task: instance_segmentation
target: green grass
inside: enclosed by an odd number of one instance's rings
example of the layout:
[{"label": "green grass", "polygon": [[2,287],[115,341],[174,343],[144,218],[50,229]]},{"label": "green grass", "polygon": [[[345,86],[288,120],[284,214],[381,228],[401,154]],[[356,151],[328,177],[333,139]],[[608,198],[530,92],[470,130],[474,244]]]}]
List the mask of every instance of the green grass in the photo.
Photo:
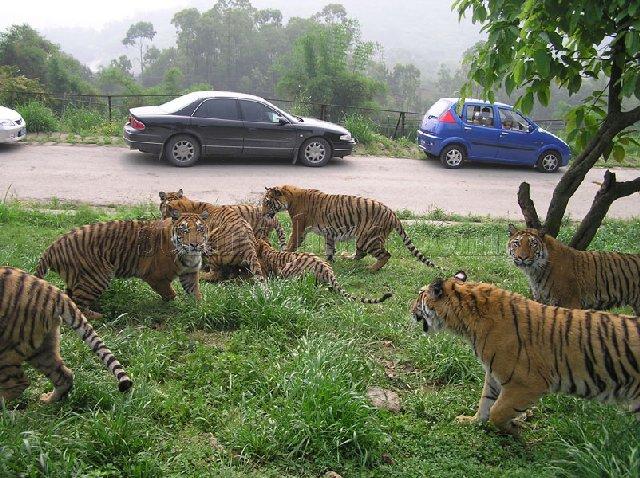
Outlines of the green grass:
[{"label": "green grass", "polygon": [[[164,303],[140,280],[115,280],[99,303],[106,319],[94,325],[134,379],[134,388],[128,396],[119,395],[114,381],[82,342],[63,327],[62,356],[76,375],[75,387],[66,402],[50,406],[39,405],[36,397],[51,386],[42,376],[29,369],[32,386],[26,391],[26,410],[0,410],[0,476],[141,476],[317,477],[332,469],[345,476],[380,477],[451,476],[637,476],[640,429],[633,418],[616,407],[560,396],[548,396],[535,407],[520,440],[495,435],[481,428],[457,426],[453,417],[474,412],[482,387],[482,370],[465,342],[446,334],[426,337],[414,329],[407,310],[419,287],[434,279],[434,272],[413,260],[396,235],[388,241],[393,258],[381,272],[371,275],[365,267],[373,261],[336,260],[335,271],[347,291],[375,296],[392,289],[395,297],[381,305],[368,306],[345,301],[307,278],[299,281],[270,281],[266,290],[252,284],[202,284],[204,298],[199,304],[180,293],[174,302]],[[505,258],[506,223],[478,218],[449,218],[436,213],[434,219],[455,219],[461,222],[439,227],[421,220],[406,227],[420,249],[452,272],[464,268],[472,280],[484,280],[526,294],[526,280]],[[0,204],[0,262],[32,271],[42,251],[55,237],[80,224],[115,217],[154,217],[156,205],[97,210],[53,201],[45,205]],[[640,221],[606,221],[592,247],[637,252]],[[371,385],[396,390],[404,408],[399,414],[373,409],[364,396]],[[304,248],[320,253],[323,243],[310,234]],[[61,286],[54,273],[48,278]],[[353,243],[340,248],[353,251]]]}]

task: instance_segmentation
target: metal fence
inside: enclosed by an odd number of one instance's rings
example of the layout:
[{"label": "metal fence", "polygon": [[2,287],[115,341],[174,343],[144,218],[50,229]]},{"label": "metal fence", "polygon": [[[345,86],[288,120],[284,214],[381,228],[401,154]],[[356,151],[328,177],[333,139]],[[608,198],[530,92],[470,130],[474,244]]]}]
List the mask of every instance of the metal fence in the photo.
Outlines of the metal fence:
[{"label": "metal fence", "polygon": [[[414,139],[424,113],[389,109],[371,108],[289,100],[273,98],[265,98],[269,101],[285,110],[298,114],[315,117],[325,121],[330,121],[341,124],[350,115],[359,115],[371,121],[375,126],[379,133],[394,139],[403,137]],[[159,105],[178,96],[169,94],[116,94],[108,95],[80,94],[54,94],[31,92],[8,92],[4,91],[3,96],[10,107],[14,107],[32,99],[36,99],[52,108],[58,115],[63,115],[66,109],[75,107],[90,108],[102,113],[108,121],[124,121],[128,114],[130,108],[146,105]],[[563,129],[565,124],[563,120],[551,119],[538,119],[536,123],[553,132],[557,132]]]}]

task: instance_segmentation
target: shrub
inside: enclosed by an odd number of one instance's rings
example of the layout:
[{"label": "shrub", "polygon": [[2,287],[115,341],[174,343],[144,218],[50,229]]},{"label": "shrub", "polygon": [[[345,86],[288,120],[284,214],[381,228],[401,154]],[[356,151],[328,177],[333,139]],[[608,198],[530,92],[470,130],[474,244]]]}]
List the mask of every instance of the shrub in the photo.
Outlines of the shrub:
[{"label": "shrub", "polygon": [[59,123],[54,113],[50,108],[39,102],[34,100],[27,101],[27,103],[17,106],[16,109],[26,121],[28,131],[35,132],[52,132],[57,130]]},{"label": "shrub", "polygon": [[102,114],[98,110],[79,107],[69,107],[64,112],[62,116],[61,121],[63,131],[72,133],[89,132],[93,132],[101,127],[105,123],[107,122]]},{"label": "shrub", "polygon": [[344,121],[345,126],[356,140],[358,142],[362,144],[369,144],[375,141],[379,135],[376,132],[376,128],[373,122],[369,119],[359,114],[353,114],[345,116]]}]

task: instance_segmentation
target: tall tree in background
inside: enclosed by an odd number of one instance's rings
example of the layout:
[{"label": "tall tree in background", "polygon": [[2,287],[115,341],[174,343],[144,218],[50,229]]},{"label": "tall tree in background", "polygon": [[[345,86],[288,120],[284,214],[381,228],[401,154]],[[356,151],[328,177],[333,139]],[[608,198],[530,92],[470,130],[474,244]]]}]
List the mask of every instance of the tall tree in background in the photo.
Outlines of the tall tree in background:
[{"label": "tall tree in background", "polygon": [[[549,101],[552,81],[567,88],[570,94],[578,92],[585,78],[606,78],[608,84],[604,90],[594,92],[586,103],[571,110],[567,118],[569,137],[581,149],[556,187],[548,209],[544,225],[549,234],[557,236],[568,203],[588,172],[600,157],[619,159],[624,157],[626,145],[633,141],[627,129],[640,120],[640,106],[624,108],[625,99],[640,98],[640,64],[638,54],[640,46],[640,3],[623,0],[596,1],[590,0],[526,0],[522,2],[507,0],[455,0],[454,6],[461,16],[471,10],[473,21],[483,22],[488,37],[471,64],[472,79],[482,86],[488,99],[493,100],[495,88],[504,87],[508,93],[521,86],[522,92],[516,104],[525,114],[533,108],[535,97],[545,106]],[[614,200],[640,191],[640,179],[620,183],[608,171],[590,209],[571,241],[571,246],[583,249],[590,243]],[[529,226],[539,226],[540,222],[529,193],[529,185],[523,182],[518,195],[521,208]]]},{"label": "tall tree in background", "polygon": [[156,34],[152,23],[141,21],[130,26],[125,37],[122,41],[123,44],[129,46],[138,46],[139,52],[140,72],[143,73],[146,62],[145,55],[149,48],[149,43],[152,41]]}]

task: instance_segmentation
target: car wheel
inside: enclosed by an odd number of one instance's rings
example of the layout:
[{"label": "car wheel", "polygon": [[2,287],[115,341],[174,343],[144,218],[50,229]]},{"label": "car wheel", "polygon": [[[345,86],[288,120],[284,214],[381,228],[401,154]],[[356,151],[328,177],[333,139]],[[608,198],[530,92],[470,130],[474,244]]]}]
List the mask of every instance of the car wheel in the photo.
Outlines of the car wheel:
[{"label": "car wheel", "polygon": [[540,156],[536,165],[538,171],[546,173],[553,173],[557,171],[560,167],[561,159],[558,153],[554,151],[547,151]]},{"label": "car wheel", "polygon": [[326,165],[332,157],[332,149],[330,144],[322,138],[310,138],[301,145],[299,152],[299,159],[305,166],[312,167],[320,167]]},{"label": "car wheel", "polygon": [[199,142],[193,137],[189,135],[176,135],[167,142],[165,146],[165,156],[174,166],[181,167],[188,167],[193,165],[200,159],[201,150]]},{"label": "car wheel", "polygon": [[456,144],[452,144],[447,146],[441,151],[440,156],[440,160],[444,167],[450,169],[457,169],[462,167],[462,164],[465,159],[465,152],[464,148],[460,145]]}]

